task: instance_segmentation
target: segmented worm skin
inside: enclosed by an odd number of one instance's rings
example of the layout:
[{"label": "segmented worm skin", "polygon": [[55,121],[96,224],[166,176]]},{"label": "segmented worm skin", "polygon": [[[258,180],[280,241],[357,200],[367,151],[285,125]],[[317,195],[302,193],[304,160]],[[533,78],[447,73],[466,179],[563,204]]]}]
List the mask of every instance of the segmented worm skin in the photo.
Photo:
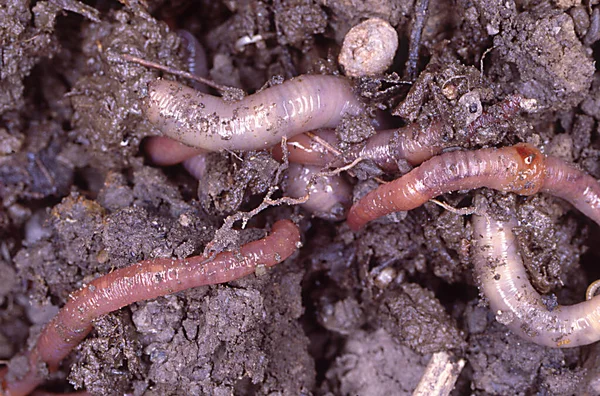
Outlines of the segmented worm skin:
[{"label": "segmented worm skin", "polygon": [[512,230],[518,225],[514,217],[507,221],[500,221],[485,215],[474,215],[472,221],[474,243],[472,247],[475,274],[478,279],[483,293],[489,301],[490,308],[496,315],[497,319],[523,338],[543,346],[565,348],[586,345],[600,340],[600,295],[589,300],[570,306],[559,305],[551,310],[545,305],[541,297],[530,283]]},{"label": "segmented worm skin", "polygon": [[540,191],[559,197],[569,202],[581,212],[600,225],[600,183],[594,178],[578,169],[573,165],[566,162],[558,158],[549,156],[545,162],[545,176],[544,183]]},{"label": "segmented worm skin", "polygon": [[161,80],[154,81],[149,84],[149,94],[144,106],[146,116],[163,134],[187,145],[212,151],[231,150],[247,150],[266,149],[280,142],[282,137],[291,137],[304,132],[320,128],[335,127],[345,115],[358,116],[364,112],[364,106],[354,94],[350,82],[342,77],[315,75],[308,75],[294,78],[279,85],[274,86],[235,102],[227,102],[221,98],[201,93],[193,89],[176,82]]},{"label": "segmented worm skin", "polygon": [[85,338],[92,328],[92,321],[100,316],[119,309],[134,302],[145,300],[199,286],[226,282],[240,278],[253,273],[258,266],[270,267],[288,258],[299,247],[300,237],[298,227],[288,220],[281,220],[274,224],[270,235],[264,238],[242,246],[239,252],[222,252],[210,261],[198,256],[180,260],[163,258],[143,261],[128,267],[122,268],[98,278],[73,294],[67,303],[43,330],[34,348],[28,353],[29,361],[29,372],[24,378],[16,379],[5,369],[0,371],[0,378],[5,396],[27,395],[44,379],[44,369],[46,364],[50,371],[55,371],[64,357]]},{"label": "segmented worm skin", "polygon": [[352,229],[357,230],[369,221],[396,211],[406,211],[419,207],[430,199],[447,192],[487,187],[506,192],[513,192],[523,195],[530,195],[540,191],[544,177],[544,155],[530,144],[519,144],[514,146],[497,149],[484,149],[472,151],[458,151],[445,153],[432,158],[395,181],[380,186],[353,205],[348,214],[347,222]]},{"label": "segmented worm skin", "polygon": [[521,95],[516,94],[514,95],[510,95],[500,102],[490,107],[475,120],[471,124],[467,126],[467,131],[469,136],[473,136],[479,128],[492,126],[497,123],[505,121],[518,114],[520,110],[527,107],[528,100]]},{"label": "segmented worm skin", "polygon": [[[293,163],[318,166],[322,167],[333,162],[336,158],[335,154],[328,150],[321,142],[307,134],[301,134],[292,138],[287,141],[288,156],[288,160]],[[320,129],[322,130],[312,131],[312,134],[326,142],[333,147],[337,147],[339,140],[336,135],[335,130],[331,129]],[[279,161],[283,161],[283,154],[280,143],[272,147],[271,151],[272,157]]]},{"label": "segmented worm skin", "polygon": [[[288,141],[289,161],[306,165],[333,166],[342,166],[352,162],[360,157],[371,160],[385,172],[394,172],[398,170],[398,161],[406,161],[411,165],[417,165],[439,153],[448,146],[444,139],[444,129],[441,121],[432,121],[425,129],[417,123],[410,124],[406,127],[379,131],[363,144],[342,153],[342,157],[338,157],[333,153],[329,151],[320,143],[305,134],[298,135]],[[340,142],[333,130],[319,130],[312,133],[334,147],[338,146]],[[282,154],[280,146],[274,146],[272,151],[274,158],[281,158]]]},{"label": "segmented worm skin", "polygon": [[[204,48],[193,34],[186,30],[178,30],[177,34],[180,38],[184,49],[186,53],[186,57],[183,59],[186,65],[189,73],[202,77],[206,77],[208,74],[208,62],[206,52]],[[193,88],[205,93],[209,91],[205,84],[194,81],[193,80],[192,85]]]},{"label": "segmented worm skin", "polygon": [[[301,205],[306,209],[318,217],[330,220],[343,220],[350,205],[352,200],[352,188],[340,174],[328,176],[320,176],[314,184],[308,188],[308,192],[310,196],[309,200]],[[312,177],[320,171],[322,167],[316,166],[309,166],[292,163],[290,163],[286,173],[283,188],[286,195],[295,198],[303,197],[307,193],[307,187]]]},{"label": "segmented worm skin", "polygon": [[398,170],[397,162],[403,160],[407,161],[411,165],[417,165],[427,160],[440,153],[447,146],[444,140],[444,129],[441,122],[434,120],[428,126],[424,128],[418,123],[412,123],[403,128],[380,131],[375,135],[367,140],[366,144],[360,149],[347,153],[351,161],[359,157],[370,159],[384,171],[391,172]]}]

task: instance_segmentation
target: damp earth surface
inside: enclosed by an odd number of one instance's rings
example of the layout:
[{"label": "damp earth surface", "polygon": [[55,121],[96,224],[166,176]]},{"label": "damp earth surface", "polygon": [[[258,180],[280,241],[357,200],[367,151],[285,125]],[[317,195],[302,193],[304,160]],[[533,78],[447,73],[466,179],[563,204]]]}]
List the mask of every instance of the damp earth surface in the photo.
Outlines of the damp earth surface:
[{"label": "damp earth surface", "polygon": [[[58,393],[80,388],[97,395],[246,395],[281,394],[350,395],[412,394],[433,353],[445,351],[466,361],[453,394],[592,394],[599,375],[599,346],[559,350],[530,344],[509,332],[488,309],[472,276],[468,244],[472,234],[468,218],[430,202],[413,211],[389,215],[354,233],[345,224],[313,217],[298,206],[271,207],[251,218],[247,228],[222,228],[225,217],[256,208],[277,179],[279,164],[266,151],[210,154],[206,179],[199,184],[179,166],[153,167],[141,149],[144,138],[158,133],[143,117],[142,106],[150,80],[176,77],[125,59],[124,54],[186,71],[186,52],[177,30],[190,31],[207,50],[210,80],[251,93],[299,74],[345,74],[337,59],[347,31],[366,19],[377,18],[395,29],[400,43],[387,72],[355,79],[356,90],[371,110],[388,114],[392,126],[443,119],[454,147],[468,149],[528,142],[575,164],[600,179],[600,76],[595,67],[600,36],[600,5],[574,0],[538,1],[430,0],[420,41],[410,34],[423,0],[295,0],[101,1],[82,3],[72,0],[30,2],[15,0],[0,6],[0,356],[16,374],[27,367],[16,354],[32,345],[44,324],[66,303],[70,293],[101,274],[153,257],[189,257],[207,248],[232,249],[263,236],[276,219],[291,218],[301,226],[304,245],[296,255],[269,271],[223,285],[201,287],[129,306],[94,321],[94,330],[43,386]],[[452,207],[468,207],[479,193],[498,216],[515,210],[522,224],[517,234],[533,287],[564,305],[581,301],[588,283],[598,278],[599,228],[561,200],[543,195],[524,197],[484,190],[451,193],[439,198]],[[536,101],[536,109],[489,125],[470,138],[463,132],[478,114],[515,92]],[[365,162],[343,176],[353,183],[357,199],[383,181],[393,179]],[[367,119],[344,120],[337,131],[343,149],[349,149],[374,133]],[[417,45],[416,80],[407,73],[411,45]],[[409,169],[409,164],[399,164],[400,173]]]}]

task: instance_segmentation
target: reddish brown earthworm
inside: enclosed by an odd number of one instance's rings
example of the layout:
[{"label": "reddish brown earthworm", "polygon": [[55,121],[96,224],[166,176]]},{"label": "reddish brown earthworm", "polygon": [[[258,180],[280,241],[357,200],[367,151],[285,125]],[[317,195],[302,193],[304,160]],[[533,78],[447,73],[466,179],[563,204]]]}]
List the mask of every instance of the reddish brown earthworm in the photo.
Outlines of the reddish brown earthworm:
[{"label": "reddish brown earthworm", "polygon": [[204,94],[176,82],[161,80],[150,82],[148,97],[144,105],[145,115],[163,134],[190,146],[206,149],[212,151],[265,149],[279,143],[284,136],[288,138],[304,132],[320,128],[335,127],[345,115],[357,116],[364,113],[364,106],[353,92],[350,81],[342,77],[318,75],[307,75],[297,77],[249,96],[238,101],[229,102],[215,96]]},{"label": "reddish brown earthworm", "polygon": [[[412,165],[417,165],[429,158],[440,153],[448,144],[445,139],[445,131],[442,123],[438,121],[432,121],[428,126],[424,128],[415,122],[403,128],[383,130],[378,132],[364,143],[342,153],[336,154],[323,145],[323,140],[333,147],[337,147],[340,142],[333,129],[323,129],[311,132],[312,137],[307,134],[300,134],[287,141],[290,162],[306,165],[331,166],[342,166],[353,161],[359,157],[371,160],[383,170],[389,172],[398,171],[398,161],[405,161]],[[174,165],[207,151],[191,147],[166,137],[153,136],[146,139],[144,149],[154,164],[162,166]],[[281,161],[282,157],[281,146],[277,144],[272,149],[273,157]]]},{"label": "reddish brown earthworm", "polygon": [[539,150],[528,144],[518,144],[514,146],[497,149],[484,149],[473,151],[461,151],[445,153],[429,160],[402,177],[369,193],[351,208],[347,220],[350,227],[356,230],[369,221],[389,213],[414,209],[434,197],[452,191],[486,187],[506,192],[512,192],[522,195],[529,195],[542,191],[566,200],[594,221],[600,225],[600,185],[595,179],[562,160],[557,158],[544,156]]},{"label": "reddish brown earthworm", "polygon": [[6,369],[0,370],[1,389],[6,396],[26,395],[44,380],[45,373],[55,371],[61,362],[75,346],[81,342],[92,329],[92,321],[100,316],[121,308],[134,302],[145,300],[199,286],[228,282],[251,274],[260,266],[270,267],[286,259],[300,246],[300,235],[298,227],[288,220],[282,220],[274,223],[271,234],[260,240],[248,243],[240,248],[239,252],[224,252],[209,260],[201,256],[179,259],[160,258],[143,261],[128,267],[122,268],[98,278],[72,294],[70,299],[54,318],[48,323],[40,335],[35,346],[28,352],[29,370],[22,378],[16,378]]},{"label": "reddish brown earthworm", "polygon": [[471,139],[479,128],[483,128],[490,127],[502,122],[509,120],[522,110],[531,111],[535,109],[537,105],[536,99],[528,99],[519,94],[512,94],[514,95],[509,95],[501,101],[491,106],[470,124],[469,124],[466,129],[467,134]]},{"label": "reddish brown earthworm", "polygon": [[600,296],[591,297],[586,301],[570,306],[559,306],[549,309],[538,292],[531,285],[516,243],[513,229],[518,225],[514,216],[507,220],[498,220],[488,215],[474,215],[472,221],[474,242],[472,246],[472,255],[474,263],[474,270],[482,291],[489,303],[490,309],[496,316],[497,320],[525,339],[544,346],[565,348],[586,345],[600,340]]},{"label": "reddish brown earthworm", "polygon": [[566,162],[556,157],[548,156],[545,161],[545,176],[543,184],[540,191],[545,192],[563,199],[569,202],[576,208],[599,225],[600,223],[600,185],[596,179],[578,169],[573,165]]},{"label": "reddish brown earthworm", "polygon": [[419,207],[430,199],[447,192],[485,187],[507,192],[514,192],[524,195],[534,194],[542,187],[544,168],[544,156],[535,148],[527,143],[498,149],[484,149],[472,151],[458,151],[445,153],[432,158],[403,176],[372,191],[352,206],[347,219],[349,226],[355,230],[360,228],[367,222],[392,212],[409,210]]},{"label": "reddish brown earthworm", "polygon": [[[286,173],[283,189],[286,194],[293,198],[300,198],[310,193],[308,200],[300,205],[317,217],[333,220],[344,220],[346,212],[350,205],[352,192],[349,183],[340,175],[323,175],[311,180],[323,167],[310,165],[309,151],[314,150],[312,155],[314,162],[321,164],[324,160],[319,156],[325,152],[324,146],[303,134],[298,136],[300,141],[287,145],[291,156],[296,161],[306,160],[309,165],[302,165],[295,163],[291,163]],[[186,170],[195,178],[200,181],[204,179],[207,169],[206,151],[189,147],[166,137],[151,137],[146,140],[144,148],[153,163],[157,165],[169,166],[181,162]],[[282,160],[281,155],[274,155],[277,159]],[[313,149],[308,148],[312,141]],[[330,132],[335,135],[333,131],[327,130],[323,132]],[[302,151],[302,155],[298,155],[298,151]]]}]

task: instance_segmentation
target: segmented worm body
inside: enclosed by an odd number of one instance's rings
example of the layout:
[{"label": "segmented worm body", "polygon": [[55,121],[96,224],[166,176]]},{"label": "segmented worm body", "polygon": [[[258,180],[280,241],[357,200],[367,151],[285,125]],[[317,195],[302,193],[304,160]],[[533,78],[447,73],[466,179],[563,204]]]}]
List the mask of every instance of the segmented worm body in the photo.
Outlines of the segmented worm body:
[{"label": "segmented worm body", "polygon": [[593,178],[560,159],[545,156],[536,148],[528,144],[518,144],[514,146],[497,149],[484,149],[473,151],[461,151],[445,153],[429,160],[402,177],[390,183],[381,186],[368,194],[351,208],[347,220],[352,229],[359,229],[367,222],[392,212],[414,209],[434,197],[452,191],[486,187],[506,192],[512,192],[522,195],[531,195],[541,191],[564,199],[600,225],[600,184]]},{"label": "segmented worm body", "polygon": [[540,188],[543,172],[543,155],[535,148],[527,144],[520,144],[515,146],[496,149],[484,149],[473,151],[458,151],[445,153],[432,158],[395,181],[382,185],[364,197],[350,209],[347,221],[352,229],[359,229],[367,222],[392,212],[410,210],[418,207],[432,198],[447,192],[484,187],[527,195],[535,194]]},{"label": "segmented worm body", "polygon": [[229,102],[215,96],[204,94],[176,82],[161,80],[154,81],[149,84],[149,94],[144,107],[147,118],[166,135],[187,145],[212,151],[229,150],[251,150],[268,148],[280,142],[282,137],[291,137],[304,132],[320,128],[335,127],[345,115],[358,116],[364,112],[364,106],[354,94],[350,83],[346,78],[318,75],[308,75],[297,77],[249,96],[239,101]]},{"label": "segmented worm body", "polygon": [[574,305],[549,308],[540,295],[530,284],[512,229],[518,225],[514,217],[506,221],[497,220],[487,215],[474,215],[472,220],[474,244],[471,246],[475,273],[483,293],[489,302],[490,308],[500,322],[525,339],[549,347],[574,347],[589,344],[600,340],[600,296],[592,297],[588,300]]},{"label": "segmented worm body", "polygon": [[310,166],[291,163],[287,171],[283,185],[283,189],[285,194],[293,198],[299,198],[304,196],[308,193],[311,195],[308,201],[301,205],[306,209],[318,217],[330,220],[343,220],[351,203],[352,197],[352,188],[344,179],[340,174],[335,175],[321,176],[317,179],[315,183],[309,186],[309,184],[314,175],[320,172],[322,168],[318,166]]},{"label": "segmented worm body", "polygon": [[34,348],[28,352],[29,364],[29,372],[22,378],[15,378],[5,369],[0,372],[0,379],[5,396],[27,395],[43,380],[46,364],[50,371],[55,371],[62,359],[68,355],[73,348],[81,342],[92,329],[92,321],[100,316],[119,309],[134,302],[150,299],[203,285],[222,283],[234,280],[253,273],[258,266],[270,267],[288,258],[299,247],[300,237],[298,227],[288,220],[281,220],[274,224],[270,235],[262,239],[246,244],[237,252],[222,252],[210,261],[200,256],[180,260],[163,258],[143,261],[128,267],[122,268],[96,279],[73,294],[67,303],[42,331]]},{"label": "segmented worm body", "polygon": [[[328,150],[320,143],[305,133],[288,140],[289,161],[307,165],[334,166],[342,166],[352,162],[358,158],[371,160],[385,172],[394,172],[398,170],[398,162],[405,161],[412,165],[417,165],[439,153],[450,145],[445,138],[445,129],[442,122],[433,120],[426,128],[417,123],[410,124],[403,128],[383,130],[378,132],[363,143],[356,146],[337,155]],[[340,142],[333,130],[319,130],[311,133],[336,148]],[[273,152],[274,157],[278,158],[282,156],[280,147],[274,145]]]},{"label": "segmented worm body", "polygon": [[[188,72],[200,77],[206,77],[208,74],[208,62],[206,52],[204,48],[193,34],[186,30],[178,30],[176,34],[180,37],[185,54],[184,61],[187,66]],[[192,87],[202,92],[209,92],[209,91],[205,84],[194,81],[192,83]]]},{"label": "segmented worm body", "polygon": [[520,110],[531,111],[536,107],[537,103],[535,99],[528,99],[518,94],[508,96],[503,100],[491,106],[476,119],[472,123],[468,125],[466,129],[468,136],[472,137],[479,128],[489,127],[501,122],[506,121],[515,116]]},{"label": "segmented worm body", "polygon": [[600,224],[600,185],[596,179],[578,169],[573,165],[566,162],[556,157],[548,156],[545,162],[545,175],[544,182],[540,191],[545,192],[563,199],[569,202],[588,217],[598,224]]}]

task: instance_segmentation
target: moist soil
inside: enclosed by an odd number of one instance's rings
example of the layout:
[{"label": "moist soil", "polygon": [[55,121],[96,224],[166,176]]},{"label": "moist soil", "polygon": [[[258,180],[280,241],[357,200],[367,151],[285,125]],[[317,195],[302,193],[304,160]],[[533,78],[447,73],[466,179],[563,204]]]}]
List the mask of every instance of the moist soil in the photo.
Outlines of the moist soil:
[{"label": "moist soil", "polygon": [[[542,347],[520,339],[498,323],[479,294],[472,276],[468,245],[471,235],[469,219],[430,202],[415,210],[387,216],[354,233],[343,223],[316,218],[299,207],[273,207],[255,215],[243,231],[238,223],[222,229],[225,217],[257,207],[268,189],[281,181],[274,178],[280,165],[265,152],[212,154],[206,179],[199,184],[179,166],[162,168],[151,165],[143,154],[143,138],[157,134],[140,111],[150,80],[174,76],[123,59],[126,54],[181,70],[190,68],[177,29],[189,30],[207,50],[211,80],[251,92],[300,74],[344,74],[336,59],[347,30],[369,17],[386,19],[398,31],[400,46],[388,74],[356,80],[357,91],[371,108],[395,115],[390,122],[396,125],[442,119],[453,147],[468,149],[527,142],[574,163],[599,179],[600,74],[595,69],[600,31],[600,5],[576,0],[535,1],[431,0],[418,50],[416,82],[406,79],[412,27],[418,7],[410,0],[296,0],[97,1],[84,4],[74,0],[16,1],[0,3],[0,359],[7,361],[32,345],[42,327],[68,299],[69,294],[97,276],[152,257],[185,257],[201,253],[210,242],[213,249],[233,249],[245,242],[263,236],[276,219],[291,218],[301,226],[304,247],[295,255],[270,271],[223,285],[203,287],[134,304],[94,321],[94,330],[43,386],[58,393],[80,388],[97,395],[261,395],[265,394],[366,395],[412,394],[433,352],[445,351],[467,361],[453,394],[540,395],[593,394],[599,380],[600,350],[597,346],[561,350]],[[483,189],[449,194],[439,198],[453,207],[469,207],[477,194],[497,212],[516,211],[522,224],[517,236],[533,285],[550,299],[566,304],[582,301],[587,284],[598,277],[599,227],[562,201],[540,194],[525,198]],[[513,92],[536,100],[536,108],[480,128],[474,137],[463,133],[474,116],[490,110]],[[366,164],[345,175],[355,186],[355,199],[376,186],[373,174],[386,181],[394,178]],[[337,131],[348,149],[372,134],[368,122],[347,119]],[[10,362],[11,369],[19,371],[19,357]]]}]

